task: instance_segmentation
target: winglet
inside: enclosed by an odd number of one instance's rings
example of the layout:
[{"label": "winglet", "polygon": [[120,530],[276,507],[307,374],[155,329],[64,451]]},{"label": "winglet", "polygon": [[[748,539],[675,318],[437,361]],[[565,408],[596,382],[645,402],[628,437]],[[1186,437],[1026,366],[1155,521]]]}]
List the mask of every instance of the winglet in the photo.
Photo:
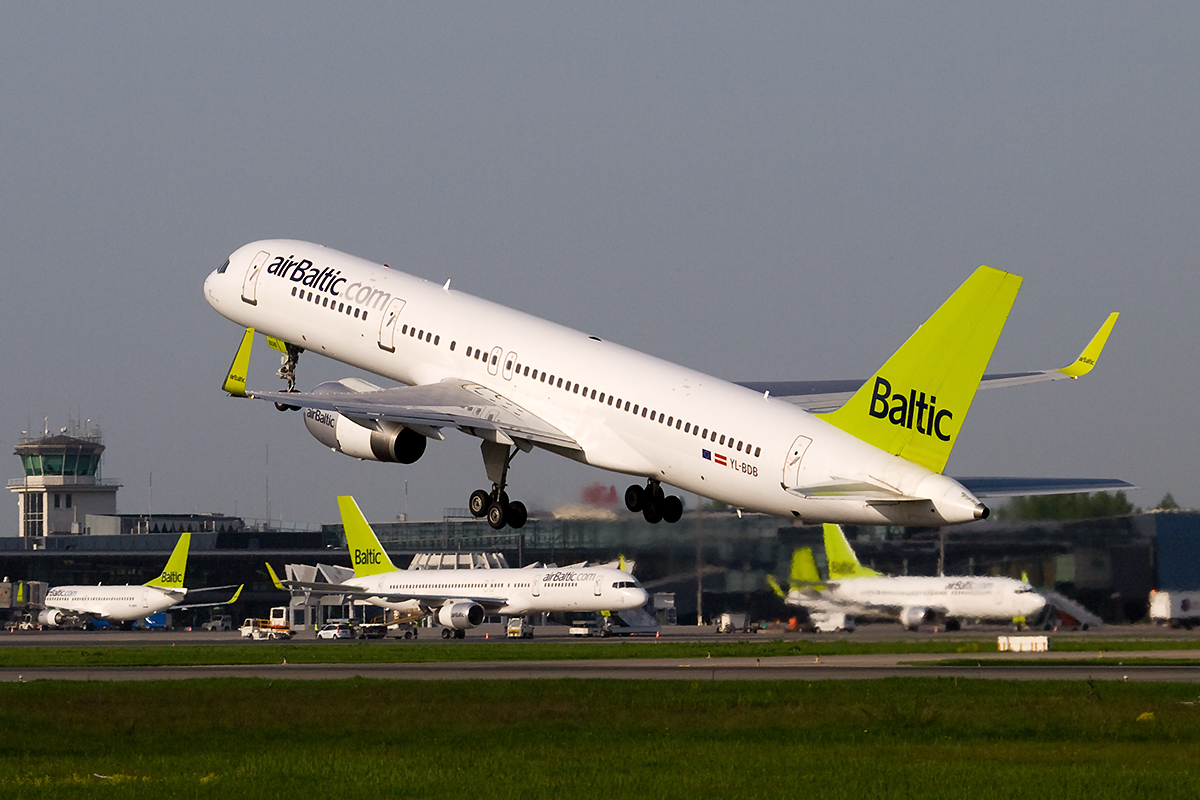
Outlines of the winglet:
[{"label": "winglet", "polygon": [[244,588],[244,584],[238,585],[238,587],[233,596],[225,604],[227,605],[235,603],[238,599],[241,593]]},{"label": "winglet", "polygon": [[186,565],[190,543],[190,532],[180,533],[180,537],[169,559],[160,576],[145,583],[144,585],[159,588],[177,590],[183,589]]},{"label": "winglet", "polygon": [[285,588],[277,575],[274,571],[269,562],[264,562],[273,584],[278,590],[284,591],[288,591],[286,587]]},{"label": "winglet", "polygon": [[338,496],[338,502],[348,546],[351,556],[356,578],[360,578],[397,570],[351,496]]},{"label": "winglet", "polygon": [[1113,311],[1076,360],[1071,364],[1056,371],[1074,379],[1083,376],[1093,369],[1102,351],[1120,313]]},{"label": "winglet", "polygon": [[246,397],[246,378],[248,371],[250,355],[253,341],[254,328],[247,328],[222,387],[224,391],[233,396]]}]

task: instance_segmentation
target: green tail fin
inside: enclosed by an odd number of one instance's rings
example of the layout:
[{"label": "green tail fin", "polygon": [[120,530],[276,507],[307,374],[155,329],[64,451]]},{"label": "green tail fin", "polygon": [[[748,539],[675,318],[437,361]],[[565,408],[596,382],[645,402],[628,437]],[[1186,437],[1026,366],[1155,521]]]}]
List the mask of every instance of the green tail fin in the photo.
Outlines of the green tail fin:
[{"label": "green tail fin", "polygon": [[830,581],[855,578],[874,577],[879,577],[883,574],[862,565],[848,543],[840,526],[830,523],[824,523],[824,538]]},{"label": "green tail fin", "polygon": [[1021,277],[984,266],[979,268],[840,409],[822,416],[828,422],[874,446],[940,473],[944,468],[1022,281]]},{"label": "green tail fin", "polygon": [[339,507],[356,577],[360,578],[397,570],[351,496],[339,496],[338,501]]},{"label": "green tail fin", "polygon": [[168,589],[182,589],[184,585],[185,573],[190,543],[190,533],[186,532],[181,534],[179,539],[169,559],[160,576],[147,582],[146,586]]},{"label": "green tail fin", "polygon": [[817,583],[821,581],[816,565],[815,559],[811,548],[806,547],[795,550],[793,554],[791,572],[791,579],[793,583]]}]

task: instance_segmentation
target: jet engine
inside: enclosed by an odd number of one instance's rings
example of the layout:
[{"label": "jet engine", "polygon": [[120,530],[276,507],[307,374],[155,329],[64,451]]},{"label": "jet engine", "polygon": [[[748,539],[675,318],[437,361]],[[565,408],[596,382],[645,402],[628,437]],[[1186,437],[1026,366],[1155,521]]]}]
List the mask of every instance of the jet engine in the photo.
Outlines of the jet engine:
[{"label": "jet engine", "polygon": [[900,614],[900,621],[903,627],[910,630],[915,630],[927,619],[929,612],[927,608],[923,607],[907,607],[902,610]]},{"label": "jet engine", "polygon": [[[417,461],[426,450],[426,437],[398,423],[381,421],[366,426],[334,411],[306,408],[303,415],[306,428],[318,441],[334,450],[355,458],[383,462],[411,464]],[[340,381],[323,383],[314,389],[314,394],[340,394],[379,390],[380,387],[358,379],[344,379]]]},{"label": "jet engine", "polygon": [[73,616],[59,609],[50,608],[40,611],[37,616],[37,622],[41,625],[46,625],[54,627],[67,623]]},{"label": "jet engine", "polygon": [[482,623],[485,613],[483,607],[476,603],[467,601],[447,602],[437,612],[437,622],[444,627],[462,630],[475,627]]}]

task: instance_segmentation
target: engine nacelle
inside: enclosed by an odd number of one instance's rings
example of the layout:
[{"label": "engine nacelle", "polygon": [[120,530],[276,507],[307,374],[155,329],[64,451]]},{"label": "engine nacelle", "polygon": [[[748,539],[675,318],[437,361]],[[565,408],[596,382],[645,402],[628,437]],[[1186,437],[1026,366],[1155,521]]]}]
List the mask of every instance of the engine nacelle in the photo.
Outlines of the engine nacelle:
[{"label": "engine nacelle", "polygon": [[40,611],[37,616],[37,621],[39,625],[58,626],[64,624],[73,617],[59,609],[51,609],[53,608]]},{"label": "engine nacelle", "polygon": [[445,603],[438,611],[436,619],[440,625],[458,630],[463,630],[475,627],[482,623],[484,616],[484,609],[477,603],[466,601]]},{"label": "engine nacelle", "polygon": [[[375,428],[362,425],[334,411],[306,408],[303,415],[306,428],[318,441],[334,450],[355,458],[384,462],[408,464],[416,462],[426,450],[426,437],[397,423],[383,421]],[[358,379],[345,379],[341,381],[323,383],[314,389],[314,394],[335,394],[379,390],[377,386]]]},{"label": "engine nacelle", "polygon": [[929,615],[928,609],[924,607],[909,607],[902,609],[900,615],[900,621],[903,627],[910,629],[915,629],[926,620]]}]

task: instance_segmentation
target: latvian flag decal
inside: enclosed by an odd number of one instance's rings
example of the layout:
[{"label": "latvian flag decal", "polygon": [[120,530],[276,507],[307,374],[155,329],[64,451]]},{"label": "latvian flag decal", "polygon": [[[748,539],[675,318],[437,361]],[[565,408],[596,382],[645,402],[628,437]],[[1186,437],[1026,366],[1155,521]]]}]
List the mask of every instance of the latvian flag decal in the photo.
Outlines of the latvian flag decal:
[{"label": "latvian flag decal", "polygon": [[708,450],[702,450],[702,456],[704,459],[711,460],[722,466],[728,466],[727,457],[720,453],[714,454]]}]

